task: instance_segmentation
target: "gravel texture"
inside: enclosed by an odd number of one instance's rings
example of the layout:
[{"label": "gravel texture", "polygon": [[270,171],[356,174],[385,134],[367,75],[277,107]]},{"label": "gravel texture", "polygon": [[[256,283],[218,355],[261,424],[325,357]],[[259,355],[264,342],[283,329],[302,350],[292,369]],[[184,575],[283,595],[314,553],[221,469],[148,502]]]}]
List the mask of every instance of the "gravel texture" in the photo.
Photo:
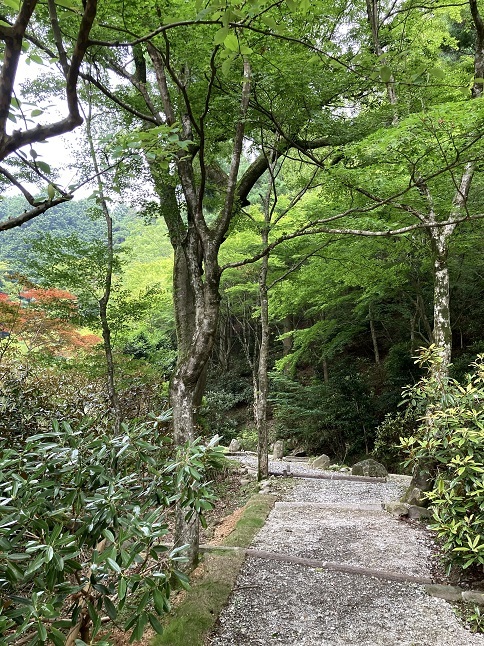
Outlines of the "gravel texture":
[{"label": "gravel texture", "polygon": [[[228,605],[220,617],[218,629],[208,642],[212,646],[263,646],[277,643],[293,646],[484,646],[484,635],[473,635],[464,628],[447,602],[428,596],[420,584],[389,581],[370,576],[325,570],[292,563],[249,557],[244,564]],[[297,479],[295,485],[275,507],[252,544],[254,548],[284,554],[419,576],[430,576],[431,547],[424,532],[383,512],[381,503],[400,497],[405,483],[400,481],[381,483]],[[291,464],[292,471],[311,473],[307,465]],[[254,457],[245,455],[241,461],[250,467],[254,467]],[[283,469],[286,463],[271,463],[271,470]]]}]

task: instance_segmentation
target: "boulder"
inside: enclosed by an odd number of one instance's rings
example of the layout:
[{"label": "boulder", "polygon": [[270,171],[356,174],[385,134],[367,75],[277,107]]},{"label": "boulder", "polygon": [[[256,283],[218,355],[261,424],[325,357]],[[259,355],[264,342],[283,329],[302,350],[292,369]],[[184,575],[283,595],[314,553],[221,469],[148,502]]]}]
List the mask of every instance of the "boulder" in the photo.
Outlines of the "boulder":
[{"label": "boulder", "polygon": [[371,477],[386,477],[388,473],[385,467],[380,463],[373,459],[367,459],[353,465],[352,470],[352,475],[357,475]]},{"label": "boulder", "polygon": [[393,516],[398,517],[407,516],[409,509],[409,505],[398,501],[394,502],[389,502],[383,505],[384,509]]},{"label": "boulder", "polygon": [[321,469],[326,469],[330,466],[331,462],[330,457],[324,454],[315,459],[311,464],[311,467]]},{"label": "boulder", "polygon": [[283,440],[278,440],[274,442],[273,449],[273,456],[272,456],[274,460],[280,460],[283,458],[284,454],[284,444]]},{"label": "boulder", "polygon": [[416,505],[409,505],[408,510],[408,517],[411,519],[420,519],[424,518],[427,519],[432,516],[432,512],[427,508]]},{"label": "boulder", "polygon": [[228,450],[229,453],[235,453],[240,451],[241,447],[240,442],[236,439],[232,439],[229,445]]},{"label": "boulder", "polygon": [[419,487],[409,487],[403,499],[407,504],[414,506],[422,506],[422,502],[424,501],[424,497],[423,492]]}]

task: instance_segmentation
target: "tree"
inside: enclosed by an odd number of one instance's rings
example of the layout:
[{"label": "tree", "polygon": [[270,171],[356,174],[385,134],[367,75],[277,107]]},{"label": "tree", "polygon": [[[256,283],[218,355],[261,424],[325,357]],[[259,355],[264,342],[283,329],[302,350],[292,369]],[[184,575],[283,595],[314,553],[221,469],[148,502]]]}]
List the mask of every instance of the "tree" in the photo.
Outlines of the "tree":
[{"label": "tree", "polygon": [[[260,251],[259,260],[284,240],[301,234],[336,233],[382,236],[401,234],[423,227],[432,229],[444,226],[444,222],[399,223],[395,215],[412,207],[400,207],[400,193],[368,194],[348,178],[351,149],[342,146],[360,140],[383,122],[395,122],[395,132],[403,132],[395,117],[395,104],[387,89],[401,79],[390,67],[400,51],[395,42],[404,43],[409,23],[414,35],[429,34],[433,28],[418,8],[408,7],[386,16],[399,37],[386,46],[385,66],[381,60],[382,39],[379,32],[368,42],[369,19],[375,33],[376,17],[352,5],[331,6],[323,2],[314,3],[310,17],[304,2],[285,3],[217,4],[202,9],[199,3],[170,3],[175,19],[160,23],[160,16],[146,12],[146,31],[140,30],[136,7],[123,5],[122,24],[112,9],[90,44],[93,53],[91,71],[84,76],[125,114],[132,131],[124,137],[124,147],[142,151],[149,167],[174,248],[174,299],[179,355],[171,386],[175,436],[179,442],[196,434],[196,411],[207,361],[213,347],[219,314],[220,246],[249,199],[249,194],[268,168],[267,155],[260,153],[259,131],[277,133],[280,142],[274,150],[274,159],[294,153],[303,161],[318,166],[325,175],[332,167],[348,201],[334,200],[333,208],[322,209],[327,215],[310,220],[298,230],[279,238]],[[244,172],[240,170],[245,143],[253,142],[256,157]],[[374,212],[381,216],[379,227],[363,229],[364,217]],[[414,113],[416,102],[409,91],[398,109]],[[412,175],[408,192],[412,198],[420,183],[433,177]],[[351,33],[343,36],[342,17],[345,9],[351,9]],[[429,104],[443,98],[424,85],[421,95]],[[409,70],[421,56],[425,38],[411,52]],[[111,88],[108,67],[120,79],[118,88]],[[462,206],[457,203],[449,210],[452,224]],[[196,533],[188,533],[187,541],[196,546]],[[456,166],[443,164],[437,175]],[[438,57],[438,44],[433,43],[432,58]],[[384,208],[394,206],[389,218]],[[345,218],[340,227],[331,224]],[[182,530],[176,538],[184,542]]]},{"label": "tree", "polygon": [[[153,21],[153,32],[123,43],[93,40],[92,45],[112,49],[107,55],[106,65],[131,85],[137,99],[136,105],[118,100],[129,114],[142,121],[144,129],[138,137],[138,148],[144,149],[162,206],[174,251],[174,300],[178,347],[178,359],[170,388],[175,439],[183,443],[196,434],[196,414],[205,368],[213,347],[218,323],[221,268],[218,259],[220,247],[242,205],[247,203],[250,191],[267,169],[267,156],[261,153],[239,177],[245,139],[253,134],[248,118],[264,119],[267,127],[282,127],[283,115],[287,116],[286,106],[278,105],[281,124],[274,126],[276,115],[269,115],[267,104],[263,107],[254,89],[276,93],[280,79],[271,67],[272,62],[262,62],[274,84],[271,88],[258,69],[255,77],[248,57],[252,51],[250,44],[243,41],[244,13],[234,7],[219,11],[213,20],[193,19],[193,7],[188,7],[188,19],[184,20],[187,8],[176,6],[179,20],[157,27],[159,20]],[[276,158],[293,147],[302,150],[313,150],[328,143],[328,139],[302,139],[300,135],[306,123],[304,107],[303,114],[287,124],[292,130],[276,152]],[[171,177],[168,161],[161,159],[159,139],[167,129],[179,148],[172,159],[177,173],[176,180]],[[180,518],[176,542],[191,544],[191,561],[196,559],[197,540],[196,528],[186,528]],[[301,42],[301,55],[296,62],[286,41],[282,40],[278,46],[282,62],[295,70],[305,56],[305,46]],[[265,32],[270,36],[265,10],[255,6],[247,9],[247,19],[261,21]],[[188,53],[185,44],[189,26],[194,31],[193,47]],[[152,70],[151,84],[147,83],[147,58]],[[132,72],[126,66],[128,52],[132,52]],[[312,99],[315,105],[321,101],[319,88]],[[295,73],[291,77],[299,88],[302,80]],[[219,124],[216,116],[222,109],[224,118]],[[295,5],[295,18],[300,21],[299,6]],[[139,24],[133,22],[130,29],[136,33]],[[277,18],[283,22],[284,18],[277,6]],[[177,195],[177,182],[182,193]]]},{"label": "tree", "polygon": [[[0,232],[20,225],[43,213],[50,208],[72,198],[71,194],[66,192],[49,180],[50,168],[38,159],[38,153],[33,149],[33,145],[69,132],[81,124],[82,120],[79,110],[77,88],[81,66],[87,51],[90,33],[96,16],[97,0],[85,0],[82,12],[71,6],[62,9],[61,19],[54,0],[49,1],[49,24],[42,7],[37,0],[24,0],[18,3],[18,9],[13,9],[17,3],[13,2],[3,6],[0,29],[0,38],[3,42],[3,62],[0,77],[0,162],[6,162],[0,169],[3,187],[14,187],[24,196],[29,206],[24,212],[0,223]],[[62,70],[64,79],[63,84],[68,115],[62,119],[43,124],[35,121],[43,112],[36,108],[26,115],[27,105],[23,105],[15,87],[20,59],[32,40],[30,35],[41,24],[49,28],[57,50],[56,57]],[[47,191],[47,197],[35,198],[22,181],[22,174],[27,172],[38,180]],[[69,60],[62,35],[65,28],[70,33],[73,44],[72,53]],[[19,124],[19,128],[10,133],[7,128],[9,120]],[[29,55],[31,61],[43,63],[37,52]],[[27,145],[30,149],[30,160],[24,150]]]}]

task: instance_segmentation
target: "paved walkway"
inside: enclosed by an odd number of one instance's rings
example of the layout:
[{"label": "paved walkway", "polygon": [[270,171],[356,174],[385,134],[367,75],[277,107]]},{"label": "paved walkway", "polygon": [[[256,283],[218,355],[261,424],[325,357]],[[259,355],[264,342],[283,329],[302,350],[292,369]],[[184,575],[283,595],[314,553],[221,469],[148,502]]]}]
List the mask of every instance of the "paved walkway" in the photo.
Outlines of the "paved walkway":
[{"label": "paved walkway", "polygon": [[[376,483],[297,479],[295,487],[276,505],[251,547],[263,552],[262,557],[248,555],[228,605],[221,615],[218,630],[208,643],[212,646],[249,646],[277,644],[307,646],[484,646],[484,635],[473,635],[462,626],[450,604],[427,595],[423,584],[431,578],[431,548],[426,533],[392,517],[381,509],[382,502],[398,498],[402,487],[397,483]],[[276,553],[277,560],[264,552]]]}]

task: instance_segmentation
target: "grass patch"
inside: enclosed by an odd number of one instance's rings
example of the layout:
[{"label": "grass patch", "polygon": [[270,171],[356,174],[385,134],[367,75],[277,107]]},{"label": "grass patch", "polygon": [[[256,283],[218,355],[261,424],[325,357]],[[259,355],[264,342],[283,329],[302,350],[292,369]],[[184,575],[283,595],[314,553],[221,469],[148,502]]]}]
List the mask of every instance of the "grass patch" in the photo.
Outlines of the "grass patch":
[{"label": "grass patch", "polygon": [[[187,591],[184,599],[167,619],[163,635],[155,637],[152,646],[203,646],[206,638],[212,629],[234,586],[239,571],[244,559],[244,555],[235,551],[231,552],[206,553],[203,558],[204,573],[200,579],[193,582],[192,587]],[[277,498],[273,495],[255,495],[248,502],[241,517],[232,532],[222,541],[222,545],[230,547],[248,547],[256,533],[263,525]]]}]

